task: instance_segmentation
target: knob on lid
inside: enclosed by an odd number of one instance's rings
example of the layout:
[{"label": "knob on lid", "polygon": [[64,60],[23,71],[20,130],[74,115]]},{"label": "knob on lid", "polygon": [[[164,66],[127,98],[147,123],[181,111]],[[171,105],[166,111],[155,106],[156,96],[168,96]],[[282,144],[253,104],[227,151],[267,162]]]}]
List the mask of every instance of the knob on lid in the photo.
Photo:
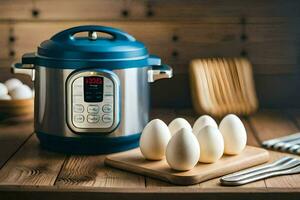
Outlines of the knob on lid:
[{"label": "knob on lid", "polygon": [[89,35],[89,39],[92,40],[97,40],[98,37],[97,32],[93,31],[90,31],[88,37]]}]

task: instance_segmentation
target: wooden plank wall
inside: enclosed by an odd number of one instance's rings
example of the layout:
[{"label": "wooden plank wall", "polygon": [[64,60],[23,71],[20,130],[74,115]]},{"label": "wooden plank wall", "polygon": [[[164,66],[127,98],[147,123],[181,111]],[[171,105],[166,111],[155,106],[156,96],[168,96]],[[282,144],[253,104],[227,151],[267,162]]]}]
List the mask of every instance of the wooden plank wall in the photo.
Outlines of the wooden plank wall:
[{"label": "wooden plank wall", "polygon": [[[35,51],[38,44],[60,30],[70,27],[83,24],[96,24],[117,27],[126,31],[145,43],[151,52],[160,56],[163,60],[174,68],[174,77],[170,80],[164,80],[154,83],[151,88],[152,92],[152,103],[154,107],[190,107],[191,103],[189,89],[188,66],[191,59],[201,57],[228,56],[247,56],[253,64],[257,91],[261,107],[300,107],[300,65],[300,1],[294,0],[193,0],[182,1],[177,0],[45,0],[0,0],[0,82],[10,76],[9,66],[12,61],[20,59],[21,55],[27,52]],[[27,83],[31,81],[21,76]]]}]

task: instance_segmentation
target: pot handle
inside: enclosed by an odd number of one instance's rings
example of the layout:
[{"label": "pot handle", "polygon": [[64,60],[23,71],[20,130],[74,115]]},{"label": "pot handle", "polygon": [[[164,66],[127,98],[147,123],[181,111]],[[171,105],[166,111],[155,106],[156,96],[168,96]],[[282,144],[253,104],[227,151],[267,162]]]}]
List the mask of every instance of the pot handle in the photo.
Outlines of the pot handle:
[{"label": "pot handle", "polygon": [[24,74],[30,76],[32,81],[36,80],[35,79],[35,72],[34,65],[32,64],[13,63],[11,66],[11,72],[14,74]]},{"label": "pot handle", "polygon": [[113,36],[113,38],[117,40],[136,41],[135,38],[130,35],[129,34],[122,31],[121,30],[109,27],[101,26],[89,25],[85,25],[83,26],[79,26],[68,29],[58,33],[51,38],[51,40],[58,41],[62,42],[67,41],[71,42],[74,41],[74,36],[76,33],[85,32],[89,32],[89,39],[91,40],[95,40],[97,39],[97,35],[93,33],[98,32],[100,32],[108,34],[112,36]]},{"label": "pot handle", "polygon": [[156,80],[170,78],[173,76],[173,71],[171,67],[165,64],[161,64],[163,65],[154,65],[150,67],[152,68],[148,70],[148,82],[155,82]]}]

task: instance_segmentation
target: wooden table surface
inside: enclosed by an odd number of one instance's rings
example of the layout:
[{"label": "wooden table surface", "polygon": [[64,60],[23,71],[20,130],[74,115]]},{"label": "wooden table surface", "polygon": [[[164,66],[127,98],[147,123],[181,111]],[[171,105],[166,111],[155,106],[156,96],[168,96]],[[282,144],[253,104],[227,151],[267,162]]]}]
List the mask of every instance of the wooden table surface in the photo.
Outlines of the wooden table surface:
[{"label": "wooden table surface", "polygon": [[[269,197],[273,199],[299,199],[300,191],[300,174],[272,178],[237,187],[226,187],[220,186],[218,178],[195,185],[189,186],[177,186],[164,182],[104,166],[103,162],[105,155],[91,156],[66,155],[45,151],[40,148],[37,138],[33,133],[33,126],[32,122],[14,124],[2,123],[0,126],[0,199],[61,199],[65,198],[74,199],[112,199],[116,198],[123,199],[152,199],[156,198],[173,199],[198,199],[202,198],[209,199],[223,198],[238,199],[265,199]],[[300,110],[263,110],[248,118],[243,119],[248,135],[248,145],[260,146],[261,141],[268,139],[298,132],[300,128]],[[162,118],[167,124],[176,117],[184,117],[192,124],[197,117],[191,110],[154,109],[151,114],[151,118]],[[287,154],[270,151],[271,161]]]}]

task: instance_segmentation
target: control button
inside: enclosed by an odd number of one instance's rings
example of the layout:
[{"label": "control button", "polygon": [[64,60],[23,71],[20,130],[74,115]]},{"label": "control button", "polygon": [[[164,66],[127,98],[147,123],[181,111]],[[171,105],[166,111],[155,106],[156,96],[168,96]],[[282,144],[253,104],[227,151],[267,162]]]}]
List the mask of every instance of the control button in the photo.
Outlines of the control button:
[{"label": "control button", "polygon": [[107,79],[106,80],[104,84],[104,91],[105,93],[109,93],[112,94],[114,90],[114,86],[112,82],[113,81],[111,81]]},{"label": "control button", "polygon": [[108,82],[108,80],[105,84],[105,88],[109,88],[107,89],[112,88],[113,88],[113,85],[111,81]]},{"label": "control button", "polygon": [[80,104],[75,104],[73,107],[73,111],[76,113],[83,113],[84,109],[84,106]]},{"label": "control button", "polygon": [[102,117],[102,121],[106,123],[112,122],[112,116],[107,114],[104,114]]},{"label": "control button", "polygon": [[99,106],[97,105],[89,105],[88,108],[88,113],[94,113],[95,114],[99,112]]},{"label": "control button", "polygon": [[87,121],[90,123],[97,123],[99,120],[100,116],[98,115],[88,115],[87,117]]},{"label": "control button", "polygon": [[103,112],[108,113],[110,113],[112,110],[112,106],[108,104],[105,104],[102,108]]},{"label": "control button", "polygon": [[77,123],[83,123],[84,121],[84,116],[79,114],[75,114],[77,115],[74,115],[74,121]]},{"label": "control button", "polygon": [[110,81],[106,81],[104,85],[105,88],[109,90],[112,90],[114,86],[112,82]]}]

